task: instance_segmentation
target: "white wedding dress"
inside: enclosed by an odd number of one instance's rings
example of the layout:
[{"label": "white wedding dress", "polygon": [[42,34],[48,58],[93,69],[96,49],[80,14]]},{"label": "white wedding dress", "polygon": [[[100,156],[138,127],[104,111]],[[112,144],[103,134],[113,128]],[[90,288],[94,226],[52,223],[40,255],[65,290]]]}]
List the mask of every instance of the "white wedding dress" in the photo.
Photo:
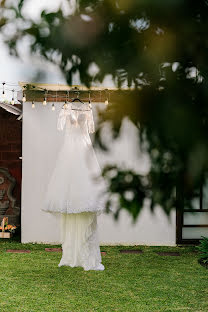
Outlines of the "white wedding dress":
[{"label": "white wedding dress", "polygon": [[57,126],[58,130],[65,130],[64,137],[64,142],[58,156],[57,162],[50,179],[46,193],[44,206],[42,210],[56,215],[60,213],[61,219],[60,227],[61,229],[62,257],[59,266],[64,265],[74,267],[80,266],[87,270],[104,270],[104,266],[101,262],[101,258],[97,228],[97,216],[103,212],[105,207],[105,183],[101,176],[101,172],[91,141],[89,134],[94,132],[94,125],[91,104],[81,104],[69,103],[66,108],[62,108],[59,115]]}]

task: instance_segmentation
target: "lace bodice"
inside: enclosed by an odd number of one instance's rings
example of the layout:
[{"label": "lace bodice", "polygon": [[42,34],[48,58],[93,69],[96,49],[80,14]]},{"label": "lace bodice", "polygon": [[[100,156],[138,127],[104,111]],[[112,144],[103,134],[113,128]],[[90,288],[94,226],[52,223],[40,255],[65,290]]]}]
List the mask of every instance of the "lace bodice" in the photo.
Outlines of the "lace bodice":
[{"label": "lace bodice", "polygon": [[62,108],[59,114],[57,126],[58,131],[59,130],[63,130],[65,126],[67,130],[77,129],[81,129],[83,131],[88,133],[92,133],[95,131],[94,124],[92,109],[91,104],[82,104],[78,106],[74,105],[76,104],[69,103],[66,108]]},{"label": "lace bodice", "polygon": [[95,212],[100,213],[104,210],[106,198],[103,195],[106,189],[104,181],[101,175],[101,169],[97,160],[93,147],[89,133],[94,132],[94,126],[92,110],[88,103],[86,104],[81,104],[74,103],[74,105],[70,104],[65,108],[61,109],[58,117],[57,130],[65,130],[61,139],[62,143],[47,187],[44,206],[44,211],[52,213],[68,213],[66,214],[85,212]]}]

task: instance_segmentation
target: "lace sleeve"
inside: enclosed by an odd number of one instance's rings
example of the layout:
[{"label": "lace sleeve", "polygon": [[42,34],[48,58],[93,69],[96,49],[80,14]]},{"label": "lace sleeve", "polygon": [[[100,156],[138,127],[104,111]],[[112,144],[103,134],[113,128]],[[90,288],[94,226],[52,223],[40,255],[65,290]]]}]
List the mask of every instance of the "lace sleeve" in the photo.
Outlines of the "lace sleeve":
[{"label": "lace sleeve", "polygon": [[94,133],[95,131],[94,121],[93,116],[92,107],[90,103],[89,105],[90,111],[88,111],[88,119],[87,117],[88,131],[90,133]]},{"label": "lace sleeve", "polygon": [[67,109],[62,108],[60,112],[58,117],[57,128],[60,131],[62,131],[64,128],[66,121],[67,114],[68,116],[70,113],[71,112]]}]

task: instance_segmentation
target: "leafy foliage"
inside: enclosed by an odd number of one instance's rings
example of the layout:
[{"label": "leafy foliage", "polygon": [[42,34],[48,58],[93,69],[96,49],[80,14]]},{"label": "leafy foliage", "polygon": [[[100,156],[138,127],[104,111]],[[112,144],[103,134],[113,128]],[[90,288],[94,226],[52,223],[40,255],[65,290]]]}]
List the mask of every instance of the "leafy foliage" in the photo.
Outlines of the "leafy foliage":
[{"label": "leafy foliage", "polygon": [[[135,175],[133,171],[128,171],[117,168],[117,166],[107,166],[103,171],[104,178],[108,181],[109,189],[108,188],[109,193],[115,195],[110,197],[107,203],[107,208],[116,206],[114,218],[118,218],[121,209],[124,208],[128,210],[132,215],[135,220],[142,208],[144,199],[147,197],[147,191],[145,187],[145,182],[143,177]],[[143,185],[142,183],[143,180]]]},{"label": "leafy foliage", "polygon": [[[30,45],[31,53],[38,54],[58,65],[65,75],[67,81],[70,85],[74,73],[78,71],[82,83],[88,86],[95,82],[102,82],[105,76],[111,74],[118,87],[129,86],[135,89],[128,92],[122,91],[116,98],[111,99],[111,103],[106,111],[100,114],[101,120],[100,126],[96,134],[96,141],[105,149],[101,135],[102,124],[107,120],[111,122],[115,139],[119,134],[123,118],[127,116],[138,127],[141,145],[150,158],[151,164],[150,172],[145,177],[135,173],[131,173],[133,179],[130,185],[122,180],[130,173],[118,168],[115,178],[109,180],[110,186],[108,191],[112,194],[119,194],[120,198],[117,213],[123,208],[129,209],[135,219],[143,205],[144,199],[149,197],[152,209],[159,203],[167,214],[176,206],[181,207],[181,193],[185,197],[189,206],[191,206],[191,200],[200,186],[205,180],[205,174],[208,168],[208,148],[207,144],[208,122],[208,89],[207,85],[208,67],[208,38],[206,29],[208,29],[208,4],[206,0],[163,0],[159,1],[149,0],[142,1],[130,0],[83,0],[77,1],[77,6],[73,13],[67,16],[61,7],[55,12],[42,11],[40,22],[36,22],[23,16],[24,0],[18,1],[15,7],[8,7],[7,1],[2,2],[0,26],[4,35],[7,26],[12,23],[16,28],[16,32],[5,39],[9,45],[11,53],[19,55],[18,44],[25,37],[30,39]],[[131,200],[125,200],[123,195],[130,187],[135,197]],[[98,69],[95,75],[90,74],[90,66],[95,63]],[[8,17],[8,10],[15,13],[16,19]],[[104,172],[104,176],[113,169],[107,167]]]},{"label": "leafy foliage", "polygon": [[201,255],[200,259],[202,259],[204,263],[207,263],[208,265],[208,237],[206,237],[202,236],[202,240],[200,240],[200,245],[196,247],[200,251]]}]

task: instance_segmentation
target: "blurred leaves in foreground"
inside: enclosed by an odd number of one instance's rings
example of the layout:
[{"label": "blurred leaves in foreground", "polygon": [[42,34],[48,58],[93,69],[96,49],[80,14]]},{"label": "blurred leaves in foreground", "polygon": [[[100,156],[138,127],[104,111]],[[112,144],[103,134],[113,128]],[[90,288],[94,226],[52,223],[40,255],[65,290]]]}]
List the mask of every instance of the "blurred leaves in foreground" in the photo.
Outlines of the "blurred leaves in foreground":
[{"label": "blurred leaves in foreground", "polygon": [[[184,196],[189,206],[201,184],[204,183],[208,167],[208,146],[207,142],[208,128],[208,88],[207,84],[208,70],[208,1],[202,0],[163,0],[159,1],[151,0],[81,0],[76,2],[76,6],[69,14],[61,7],[55,12],[42,11],[40,21],[33,21],[23,14],[25,0],[17,1],[12,8],[10,1],[1,1],[0,22],[1,32],[13,55],[21,56],[21,41],[26,38],[30,47],[30,51],[56,64],[61,69],[65,76],[68,84],[72,83],[73,74],[79,71],[81,83],[89,86],[97,82],[102,82],[105,76],[110,74],[121,91],[117,97],[113,99],[105,112],[100,113],[101,121],[96,136],[96,141],[104,148],[100,134],[103,122],[107,120],[111,122],[114,135],[118,135],[123,118],[127,116],[138,127],[141,146],[149,156],[151,163],[150,171],[145,177],[135,173],[116,168],[106,167],[103,174],[109,182],[109,193],[117,195],[119,204],[117,212],[122,208],[128,209],[135,219],[143,207],[145,198],[149,198],[152,210],[159,203],[167,214],[175,207],[182,208],[181,199]],[[116,174],[112,179],[106,176],[112,169],[116,170]],[[92,65],[96,65],[96,73],[92,74],[90,70]],[[123,91],[122,88],[127,86],[134,89],[131,91]],[[131,181],[125,179],[131,176]]]}]

